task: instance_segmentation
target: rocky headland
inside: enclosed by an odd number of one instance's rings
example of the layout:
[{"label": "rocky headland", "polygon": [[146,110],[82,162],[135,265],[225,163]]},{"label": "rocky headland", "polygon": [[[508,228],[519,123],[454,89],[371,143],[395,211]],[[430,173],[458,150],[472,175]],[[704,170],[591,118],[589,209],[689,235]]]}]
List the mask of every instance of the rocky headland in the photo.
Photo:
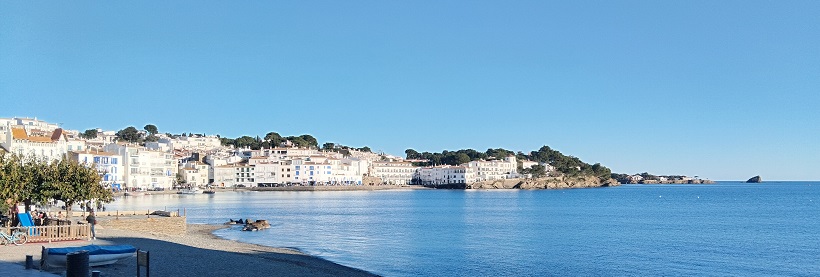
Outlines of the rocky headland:
[{"label": "rocky headland", "polygon": [[478,182],[466,185],[466,189],[561,189],[584,188],[591,188],[615,186],[621,185],[615,179],[601,180],[600,178],[592,176],[580,176],[578,177],[546,177],[534,179],[510,179],[486,181]]},{"label": "rocky headland", "polygon": [[691,179],[687,180],[667,180],[663,181],[659,180],[650,180],[630,181],[626,183],[630,184],[714,184],[715,182],[711,180],[703,179]]},{"label": "rocky headland", "polygon": [[746,183],[762,183],[762,178],[758,175],[759,176],[755,176],[747,180]]}]

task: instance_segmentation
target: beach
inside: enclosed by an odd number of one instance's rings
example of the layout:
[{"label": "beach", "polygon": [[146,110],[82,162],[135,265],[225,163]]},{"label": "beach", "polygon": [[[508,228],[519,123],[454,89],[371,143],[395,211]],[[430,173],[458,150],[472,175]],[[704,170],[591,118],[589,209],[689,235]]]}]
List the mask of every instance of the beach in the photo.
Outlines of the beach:
[{"label": "beach", "polygon": [[[214,230],[227,227],[215,225],[188,224],[186,233],[182,235],[169,235],[105,228],[103,223],[97,227],[97,240],[42,243],[30,243],[20,246],[10,245],[0,246],[0,268],[12,268],[12,264],[24,265],[26,255],[33,255],[36,267],[39,263],[41,248],[79,246],[91,244],[107,245],[114,244],[130,244],[137,248],[150,252],[151,276],[229,276],[239,274],[249,274],[263,276],[376,276],[368,272],[344,266],[291,249],[276,248],[222,239],[212,234]],[[101,276],[136,276],[136,257],[123,259],[112,265],[92,268],[101,272]]]}]

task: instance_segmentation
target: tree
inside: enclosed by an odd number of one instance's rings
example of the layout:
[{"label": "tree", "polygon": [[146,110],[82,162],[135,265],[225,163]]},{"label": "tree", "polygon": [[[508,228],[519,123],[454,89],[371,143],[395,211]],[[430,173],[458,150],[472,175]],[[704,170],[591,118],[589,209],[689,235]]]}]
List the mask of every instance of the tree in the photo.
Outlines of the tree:
[{"label": "tree", "polygon": [[372,151],[370,150],[372,149],[367,146],[365,146],[359,149],[358,150],[362,152],[366,152],[371,153]]},{"label": "tree", "polygon": [[93,201],[107,203],[113,201],[113,193],[100,184],[101,178],[96,169],[74,161],[63,159],[47,166],[45,172],[49,173],[45,180],[45,184],[40,192],[43,197],[59,200],[65,202],[66,206],[66,211],[70,211],[72,204]]},{"label": "tree", "polygon": [[323,144],[322,149],[326,151],[331,151],[335,149],[335,143],[329,142]]},{"label": "tree", "polygon": [[299,136],[308,144],[304,147],[313,147],[318,148],[318,143],[317,139],[313,137],[314,136],[307,134],[306,134]]},{"label": "tree", "polygon": [[118,140],[125,141],[133,143],[137,142],[141,140],[142,136],[136,128],[132,126],[131,126],[116,132],[116,136]]},{"label": "tree", "polygon": [[158,132],[157,126],[150,124],[144,126],[144,130],[148,132],[148,133],[152,135],[156,135]]},{"label": "tree", "polygon": [[276,147],[274,146],[279,146],[284,140],[281,135],[280,135],[276,132],[270,132],[265,135],[264,140],[269,142],[270,145]]},{"label": "tree", "polygon": [[0,196],[8,206],[21,202],[25,202],[27,207],[34,202],[43,203],[51,199],[59,200],[65,202],[68,210],[75,203],[93,200],[100,202],[108,202],[113,201],[113,195],[111,191],[104,188],[99,183],[101,178],[97,170],[66,159],[50,162],[43,160],[21,158],[15,155],[9,156],[0,156]]},{"label": "tree", "polygon": [[86,129],[82,135],[82,137],[83,137],[87,139],[93,139],[97,137],[98,135],[98,131],[95,129],[88,129],[87,131]]},{"label": "tree", "polygon": [[463,164],[468,163],[472,160],[470,158],[467,154],[463,153],[458,153],[454,156],[456,157],[455,161],[455,165],[459,165]]},{"label": "tree", "polygon": [[527,174],[531,174],[533,178],[540,178],[546,176],[546,169],[545,165],[537,164],[522,170],[522,173]]},{"label": "tree", "polygon": [[413,149],[405,149],[406,159],[417,159],[421,158],[421,154],[415,150]]},{"label": "tree", "polygon": [[246,148],[244,147],[250,148],[256,143],[255,139],[249,136],[244,136],[237,138],[235,141],[235,146],[239,148]]}]

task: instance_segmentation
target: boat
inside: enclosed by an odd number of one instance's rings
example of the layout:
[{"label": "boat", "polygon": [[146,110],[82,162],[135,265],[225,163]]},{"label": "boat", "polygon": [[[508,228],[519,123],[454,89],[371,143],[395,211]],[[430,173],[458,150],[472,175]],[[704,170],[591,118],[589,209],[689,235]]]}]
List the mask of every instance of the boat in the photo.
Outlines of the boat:
[{"label": "boat", "polygon": [[112,264],[121,259],[133,256],[136,252],[136,248],[130,245],[94,245],[90,245],[75,247],[50,248],[42,247],[40,264],[42,269],[47,269],[51,267],[66,267],[67,254],[79,251],[88,251],[89,255],[89,266],[99,266]]},{"label": "boat", "polygon": [[194,187],[193,188],[185,189],[183,189],[177,192],[177,194],[196,194],[200,193],[200,190],[198,188]]},{"label": "boat", "polygon": [[215,191],[212,189],[207,189],[202,192],[205,194],[215,194]]}]

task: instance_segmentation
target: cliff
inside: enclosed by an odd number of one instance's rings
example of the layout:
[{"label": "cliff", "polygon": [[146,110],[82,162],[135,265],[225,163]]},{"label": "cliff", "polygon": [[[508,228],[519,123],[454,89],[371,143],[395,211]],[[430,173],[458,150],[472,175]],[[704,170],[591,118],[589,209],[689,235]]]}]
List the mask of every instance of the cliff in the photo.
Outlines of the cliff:
[{"label": "cliff", "polygon": [[760,183],[762,182],[762,178],[758,175],[758,176],[753,177],[747,180],[746,183]]},{"label": "cliff", "polygon": [[549,177],[534,179],[510,179],[487,181],[478,182],[466,185],[466,189],[559,189],[582,188],[589,188],[615,186],[621,185],[616,180],[610,179],[603,181],[596,177],[588,176],[583,176],[579,177]]}]

